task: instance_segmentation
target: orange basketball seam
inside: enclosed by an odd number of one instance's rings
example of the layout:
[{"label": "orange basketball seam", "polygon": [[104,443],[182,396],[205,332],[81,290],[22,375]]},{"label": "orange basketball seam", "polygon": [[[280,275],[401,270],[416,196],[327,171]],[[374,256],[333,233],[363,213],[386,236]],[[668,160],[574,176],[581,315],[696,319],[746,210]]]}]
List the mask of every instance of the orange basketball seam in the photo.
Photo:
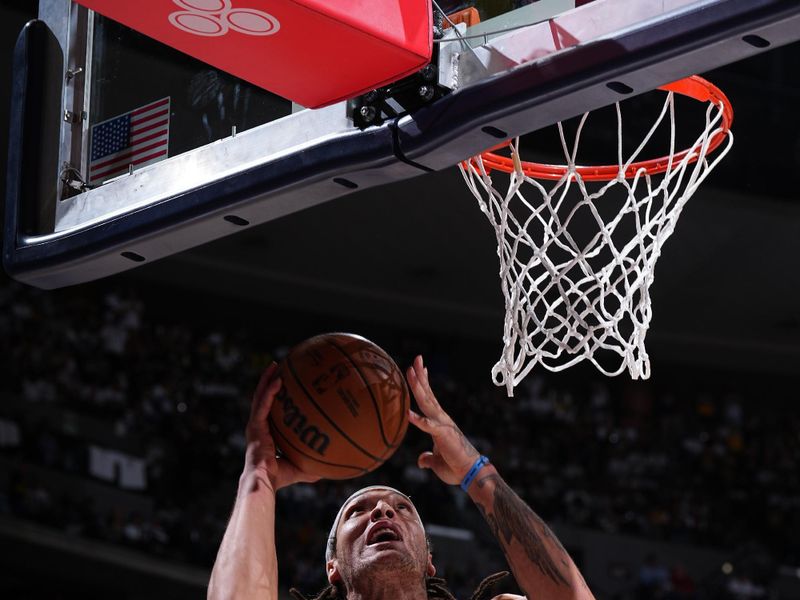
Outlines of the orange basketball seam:
[{"label": "orange basketball seam", "polygon": [[386,445],[391,449],[397,449],[401,443],[397,440],[401,433],[407,429],[407,420],[408,410],[410,407],[410,391],[402,372],[391,357],[381,348],[377,346],[377,348],[390,363],[395,365],[400,376],[401,383],[403,390],[402,400],[403,408],[402,416],[399,423],[396,431],[393,437],[393,442]]},{"label": "orange basketball seam", "polygon": [[293,368],[290,356],[287,356],[285,360],[288,369],[300,388],[317,411],[321,415],[332,425],[337,432],[349,442],[354,447],[370,458],[376,461],[380,461],[380,458],[368,452],[347,435],[321,408],[316,402],[312,396],[305,387]]},{"label": "orange basketball seam", "polygon": [[338,344],[327,338],[324,340],[338,350],[350,363],[358,374],[365,386],[369,394],[373,404],[381,436],[385,445],[391,445],[387,439],[383,427],[382,414],[369,384],[363,374],[350,355],[343,350]]},{"label": "orange basketball seam", "polygon": [[313,456],[306,453],[293,444],[290,439],[285,436],[276,426],[270,414],[268,420],[271,426],[271,430],[276,434],[294,450],[306,458],[315,462],[329,466],[354,470],[364,474],[368,473],[370,469],[351,465],[347,465],[321,460]]},{"label": "orange basketball seam", "polygon": [[[391,364],[395,366],[397,374],[399,375],[401,386],[403,390],[402,401],[403,408],[401,413],[401,417],[391,443],[384,439],[389,450],[393,450],[398,448],[402,439],[401,433],[405,433],[408,423],[408,411],[410,407],[410,391],[402,371],[390,355],[383,350],[380,346],[375,345],[376,350]],[[388,450],[381,455],[386,456]]]}]

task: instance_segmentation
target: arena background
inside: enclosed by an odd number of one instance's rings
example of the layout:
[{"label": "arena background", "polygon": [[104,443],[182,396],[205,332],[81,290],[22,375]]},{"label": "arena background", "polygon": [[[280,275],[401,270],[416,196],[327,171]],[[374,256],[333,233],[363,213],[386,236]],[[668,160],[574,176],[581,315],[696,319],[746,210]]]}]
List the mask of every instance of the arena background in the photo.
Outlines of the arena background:
[{"label": "arena background", "polygon": [[[0,595],[4,598],[200,598],[233,501],[242,461],[242,432],[253,387],[262,368],[296,342],[315,333],[337,330],[357,331],[382,345],[405,367],[417,352],[425,354],[439,398],[476,445],[492,458],[508,481],[555,530],[572,554],[598,598],[800,598],[800,408],[800,214],[794,176],[800,163],[797,66],[800,52],[796,44],[708,75],[729,94],[736,109],[735,149],[688,207],[658,266],[650,344],[654,376],[647,382],[605,378],[590,368],[533,375],[512,400],[489,383],[489,370],[499,353],[502,316],[493,235],[453,170],[338,200],[120,276],[70,289],[44,292],[2,278],[0,290]],[[413,457],[427,445],[423,436],[414,431],[386,467],[362,481],[292,487],[280,494],[278,540],[282,583],[313,592],[323,584],[323,538],[340,502],[352,487],[377,480],[411,492],[433,537],[435,562],[459,597],[467,597],[477,581],[503,563],[486,527],[464,496],[416,469]],[[11,50],[20,27],[36,14],[33,1],[5,0],[0,7],[0,80],[8,90]],[[5,165],[8,95],[0,97],[0,163]]]}]

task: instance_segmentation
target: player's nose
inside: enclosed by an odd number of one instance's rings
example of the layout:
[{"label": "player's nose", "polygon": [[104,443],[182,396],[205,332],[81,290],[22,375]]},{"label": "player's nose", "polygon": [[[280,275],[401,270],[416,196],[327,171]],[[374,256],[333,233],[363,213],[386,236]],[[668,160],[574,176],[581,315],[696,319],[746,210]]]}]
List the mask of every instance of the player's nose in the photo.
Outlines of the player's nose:
[{"label": "player's nose", "polygon": [[395,515],[394,509],[388,503],[383,500],[379,500],[376,504],[371,513],[371,520],[374,521],[378,520],[382,518],[393,518]]}]

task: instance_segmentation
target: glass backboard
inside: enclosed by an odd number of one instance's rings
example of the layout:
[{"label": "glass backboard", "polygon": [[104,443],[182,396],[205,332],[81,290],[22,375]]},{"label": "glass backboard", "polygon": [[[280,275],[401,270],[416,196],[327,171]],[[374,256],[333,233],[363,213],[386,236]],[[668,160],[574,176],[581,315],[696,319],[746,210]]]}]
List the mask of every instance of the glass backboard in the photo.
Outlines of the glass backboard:
[{"label": "glass backboard", "polygon": [[[129,164],[133,164],[136,169],[195,149],[290,114],[292,110],[290,101],[240,80],[94,12],[92,16],[92,46],[91,69],[88,73],[89,85],[87,152],[94,154],[82,159],[82,173],[87,184],[96,187],[106,181],[127,172]],[[142,141],[131,145],[135,149],[110,158],[102,156],[103,125],[130,114],[131,137]],[[99,164],[99,168],[91,169],[91,163]]]},{"label": "glass backboard", "polygon": [[[232,76],[66,0],[40,0],[39,17],[22,31],[15,54],[3,266],[16,279],[45,289],[75,284],[126,270],[349,193],[447,168],[501,141],[650,90],[671,81],[737,61],[800,38],[800,3],[784,0],[664,0],[660,2],[632,2],[628,0],[489,0],[432,3],[434,50],[432,64],[410,78],[352,100],[312,111]],[[256,0],[230,0],[238,6],[261,6]]]}]

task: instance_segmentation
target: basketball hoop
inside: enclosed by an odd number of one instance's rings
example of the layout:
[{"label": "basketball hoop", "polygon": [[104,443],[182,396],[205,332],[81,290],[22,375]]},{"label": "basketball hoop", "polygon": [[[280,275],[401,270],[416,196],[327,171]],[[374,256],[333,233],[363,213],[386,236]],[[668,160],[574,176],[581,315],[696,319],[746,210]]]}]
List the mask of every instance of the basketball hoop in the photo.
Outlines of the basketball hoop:
[{"label": "basketball hoop", "polygon": [[[633,378],[649,378],[650,365],[644,342],[651,317],[649,289],[663,244],[671,234],[686,202],[733,145],[731,103],[715,85],[694,75],[658,89],[668,92],[662,108],[640,144],[624,159],[621,104],[616,103],[617,163],[603,166],[578,166],[576,160],[579,143],[589,112],[580,118],[572,146],[568,146],[562,123],[557,124],[566,165],[551,165],[525,161],[519,155],[519,138],[501,145],[510,149],[508,158],[497,153],[499,146],[459,164],[466,183],[495,230],[497,238],[501,285],[505,300],[504,349],[491,374],[496,385],[506,387],[508,395],[538,363],[550,371],[560,371],[588,359],[603,373],[612,377],[627,368]],[[704,130],[687,149],[676,151],[675,93],[707,104]],[[669,151],[664,157],[646,160],[638,158],[669,114]],[[493,170],[510,174],[506,191],[500,191],[491,178]],[[569,201],[568,192],[576,188],[581,199]],[[587,240],[579,239],[588,223],[591,229]],[[586,183],[600,182],[599,190],[591,191]],[[615,366],[603,366],[609,355]],[[711,161],[708,157],[722,145]]]}]

